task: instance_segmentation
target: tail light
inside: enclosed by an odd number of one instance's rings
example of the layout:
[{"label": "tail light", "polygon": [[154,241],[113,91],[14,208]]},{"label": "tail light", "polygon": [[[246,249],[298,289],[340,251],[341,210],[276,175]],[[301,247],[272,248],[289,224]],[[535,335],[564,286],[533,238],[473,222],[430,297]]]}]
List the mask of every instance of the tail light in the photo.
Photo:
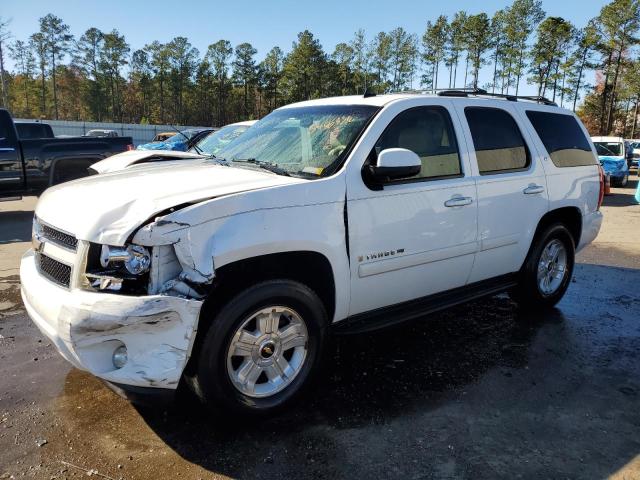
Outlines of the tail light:
[{"label": "tail light", "polygon": [[599,191],[599,196],[598,201],[597,210],[600,210],[600,208],[603,202],[605,189],[605,180],[604,171],[601,165],[598,166],[599,170],[599,182],[600,186]]},{"label": "tail light", "polygon": [[133,151],[135,149],[133,144],[129,144],[126,146],[126,150],[129,151]]}]

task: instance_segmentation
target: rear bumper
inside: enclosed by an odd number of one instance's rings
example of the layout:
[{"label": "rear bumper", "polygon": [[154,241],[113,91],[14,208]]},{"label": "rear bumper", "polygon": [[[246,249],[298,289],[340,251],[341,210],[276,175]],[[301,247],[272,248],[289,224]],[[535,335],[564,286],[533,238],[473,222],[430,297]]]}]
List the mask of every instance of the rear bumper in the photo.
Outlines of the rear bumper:
[{"label": "rear bumper", "polygon": [[[33,251],[28,251],[22,258],[20,270],[22,298],[27,312],[40,331],[51,340],[62,356],[79,369],[85,370],[106,381],[121,386],[175,390],[188,360],[195,336],[202,302],[164,295],[156,295],[136,297],[63,288],[49,281],[38,272]],[[115,368],[112,359],[114,350],[122,345],[126,346],[128,359],[123,368]]]},{"label": "rear bumper", "polygon": [[579,244],[577,246],[576,251],[580,250],[593,241],[597,236],[600,230],[603,220],[603,216],[600,211],[596,211],[583,216],[582,221],[582,231]]}]

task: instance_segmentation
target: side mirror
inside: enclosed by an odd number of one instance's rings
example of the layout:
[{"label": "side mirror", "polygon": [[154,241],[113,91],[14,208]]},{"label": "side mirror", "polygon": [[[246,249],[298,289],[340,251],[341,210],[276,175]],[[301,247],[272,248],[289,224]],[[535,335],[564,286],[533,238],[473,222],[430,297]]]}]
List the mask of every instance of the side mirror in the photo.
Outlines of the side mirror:
[{"label": "side mirror", "polygon": [[421,170],[422,163],[417,154],[410,150],[401,148],[391,148],[383,150],[378,154],[377,165],[367,165],[367,174],[375,183],[380,184],[393,180],[411,177],[417,175]]}]

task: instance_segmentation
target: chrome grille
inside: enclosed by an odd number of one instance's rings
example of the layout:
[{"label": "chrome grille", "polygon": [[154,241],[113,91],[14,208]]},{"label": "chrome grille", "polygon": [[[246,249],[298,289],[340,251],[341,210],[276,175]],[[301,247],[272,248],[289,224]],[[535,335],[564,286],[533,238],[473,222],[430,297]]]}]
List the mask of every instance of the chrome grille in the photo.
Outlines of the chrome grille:
[{"label": "chrome grille", "polygon": [[73,236],[42,223],[40,223],[40,230],[43,237],[51,242],[69,250],[76,251],[78,240]]},{"label": "chrome grille", "polygon": [[51,281],[66,288],[69,288],[71,277],[71,267],[41,253],[36,253],[36,259],[39,272]]}]

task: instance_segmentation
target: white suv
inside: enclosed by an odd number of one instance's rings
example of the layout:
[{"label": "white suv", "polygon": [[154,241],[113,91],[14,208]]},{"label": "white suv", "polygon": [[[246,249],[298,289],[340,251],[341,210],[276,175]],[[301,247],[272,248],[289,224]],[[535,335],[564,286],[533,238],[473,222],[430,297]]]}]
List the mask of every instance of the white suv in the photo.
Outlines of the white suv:
[{"label": "white suv", "polygon": [[328,331],[363,332],[504,290],[527,307],[550,307],[560,300],[571,281],[575,252],[596,238],[601,222],[602,179],[594,148],[583,126],[572,113],[544,102],[449,91],[437,95],[415,94],[331,98],[300,103],[277,109],[213,157],[188,163],[168,162],[81,179],[51,188],[39,200],[34,221],[33,248],[23,257],[21,267],[22,294],[29,316],[72,364],[97,376],[131,398],[147,395],[170,396],[184,380],[204,402],[251,413],[268,413],[290,401],[310,379],[319,362]]}]

